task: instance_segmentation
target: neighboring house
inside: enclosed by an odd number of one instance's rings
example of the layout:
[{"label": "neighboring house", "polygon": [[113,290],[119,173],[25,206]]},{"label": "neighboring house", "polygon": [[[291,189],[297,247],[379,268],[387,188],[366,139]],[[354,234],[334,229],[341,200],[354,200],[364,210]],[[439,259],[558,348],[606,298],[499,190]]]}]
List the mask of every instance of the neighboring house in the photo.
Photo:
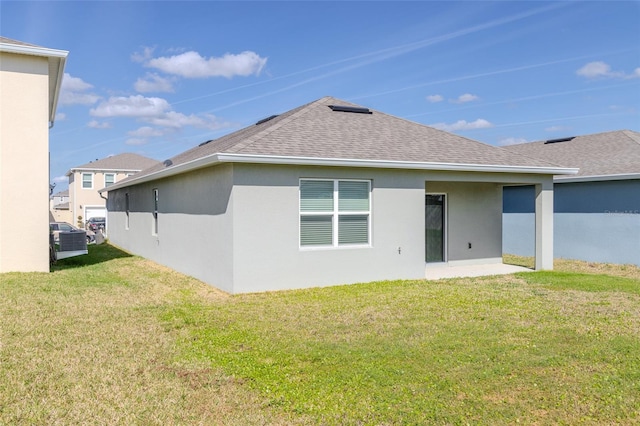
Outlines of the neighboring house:
[{"label": "neighboring house", "polygon": [[107,217],[106,210],[106,200],[100,196],[98,190],[112,185],[142,170],[160,163],[156,160],[133,153],[123,153],[94,161],[72,168],[66,174],[69,179],[69,209],[73,220],[72,224],[84,229],[86,221],[93,217]]},{"label": "neighboring house", "polygon": [[553,268],[552,175],[576,172],[534,159],[329,97],[326,97],[198,146],[108,188],[109,240],[122,248],[198,278],[227,292],[238,293],[332,285],[390,279],[425,279],[425,263],[457,265],[502,262],[502,184],[532,184],[537,187],[537,269]]},{"label": "neighboring house", "polygon": [[65,190],[50,196],[50,222],[66,222],[72,224],[73,220],[71,213],[69,209],[69,190]]},{"label": "neighboring house", "polygon": [[[640,132],[624,130],[515,145],[506,148],[512,152],[551,161],[569,167],[579,167],[580,171],[576,176],[556,176],[554,195],[554,252],[556,257],[598,262],[640,265]],[[534,231],[532,194],[533,187],[506,187],[504,191],[504,252],[529,256],[534,253],[533,235]]]},{"label": "neighboring house", "polygon": [[64,68],[68,52],[38,46],[0,37],[0,272],[19,271],[49,271],[49,215],[48,202],[50,193],[49,178],[49,128],[53,126]]}]

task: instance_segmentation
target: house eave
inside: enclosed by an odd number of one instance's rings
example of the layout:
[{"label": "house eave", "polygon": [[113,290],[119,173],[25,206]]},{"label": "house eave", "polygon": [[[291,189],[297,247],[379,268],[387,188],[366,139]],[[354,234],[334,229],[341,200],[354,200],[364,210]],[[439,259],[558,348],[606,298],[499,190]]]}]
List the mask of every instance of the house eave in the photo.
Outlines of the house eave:
[{"label": "house eave", "polygon": [[560,176],[554,177],[554,183],[571,183],[584,182],[605,181],[628,180],[640,180],[640,173],[631,173],[629,174],[617,174],[601,175],[579,176]]},{"label": "house eave", "polygon": [[55,69],[55,75],[50,75],[49,102],[49,120],[52,126],[55,120],[55,116],[66,62],[68,51],[35,46],[12,44],[13,43],[0,43],[0,52],[26,55],[44,57],[48,58],[50,70]]},{"label": "house eave", "polygon": [[28,55],[50,57],[56,57],[64,59],[68,56],[68,51],[35,46],[13,44],[11,43],[0,43],[0,51],[10,53],[23,54]]},{"label": "house eave", "polygon": [[416,162],[380,160],[344,159],[263,155],[217,153],[161,170],[138,178],[134,177],[120,184],[117,183],[99,191],[101,192],[143,183],[218,164],[227,163],[247,163],[258,164],[341,167],[376,168],[416,170],[451,171],[495,173],[539,174],[552,175],[569,175],[578,173],[578,169],[572,168],[548,167],[518,166],[451,163],[427,162]]},{"label": "house eave", "polygon": [[64,176],[70,176],[76,172],[108,172],[129,173],[136,173],[142,171],[139,169],[123,169],[101,168],[73,168],[68,171]]}]

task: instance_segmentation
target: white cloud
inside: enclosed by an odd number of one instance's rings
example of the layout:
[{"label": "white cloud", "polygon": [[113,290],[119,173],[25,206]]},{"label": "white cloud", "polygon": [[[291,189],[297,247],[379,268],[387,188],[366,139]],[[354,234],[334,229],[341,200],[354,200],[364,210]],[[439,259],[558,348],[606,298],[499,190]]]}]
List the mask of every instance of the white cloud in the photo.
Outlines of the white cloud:
[{"label": "white cloud", "polygon": [[134,52],[131,56],[131,60],[134,62],[143,63],[148,60],[151,59],[153,54],[154,48],[150,47],[143,47],[141,52]]},{"label": "white cloud", "polygon": [[190,51],[169,57],[160,57],[147,60],[145,65],[149,67],[157,69],[169,74],[178,75],[187,78],[225,77],[230,78],[237,75],[242,76],[259,75],[262,69],[267,62],[267,58],[263,58],[254,52],[246,51],[239,54],[232,54],[228,53],[220,57],[203,58],[198,52]]},{"label": "white cloud", "polygon": [[62,112],[56,112],[55,119],[57,121],[64,121],[66,118],[66,114]]},{"label": "white cloud", "polygon": [[146,138],[158,136],[161,136],[165,133],[159,129],[146,126],[144,126],[132,131],[129,131],[127,134],[130,136],[141,138]]},{"label": "white cloud", "polygon": [[111,123],[107,122],[100,122],[96,120],[93,120],[87,123],[87,127],[98,129],[105,129],[110,128],[112,127]]},{"label": "white cloud", "polygon": [[53,182],[56,183],[64,183],[68,182],[68,177],[65,175],[61,175],[63,176],[58,176],[53,178]]},{"label": "white cloud", "polygon": [[222,122],[216,117],[210,114],[203,114],[199,116],[192,114],[187,116],[187,115],[173,111],[171,111],[160,116],[154,117],[148,117],[143,121],[159,126],[171,128],[181,128],[186,126],[190,126],[212,130],[216,130],[228,126],[228,123]]},{"label": "white cloud", "polygon": [[506,146],[511,145],[524,143],[528,142],[527,140],[523,138],[509,137],[510,138],[505,138],[498,141],[497,144],[500,146]]},{"label": "white cloud", "polygon": [[430,95],[426,97],[427,101],[431,103],[436,103],[440,102],[444,100],[443,96],[437,94],[435,95]]},{"label": "white cloud", "polygon": [[493,124],[488,121],[484,119],[478,119],[472,122],[468,122],[465,120],[458,120],[457,122],[449,124],[445,123],[439,123],[431,124],[430,126],[441,130],[448,131],[469,130],[493,127]]},{"label": "white cloud", "polygon": [[74,77],[65,72],[62,81],[59,102],[62,105],[72,105],[74,104],[89,105],[96,103],[101,97],[97,95],[86,91],[94,87],[90,84],[85,82],[81,79],[77,77]]},{"label": "white cloud", "polygon": [[557,126],[552,126],[545,128],[545,131],[552,132],[566,131],[571,129],[571,128],[567,126],[555,125]]},{"label": "white cloud", "polygon": [[142,93],[155,92],[174,92],[174,89],[171,80],[158,75],[154,73],[147,73],[144,78],[139,78],[134,85],[135,90]]},{"label": "white cloud", "polygon": [[468,93],[461,95],[456,99],[449,101],[452,103],[460,104],[474,101],[479,99],[478,96],[471,94]]},{"label": "white cloud", "polygon": [[100,103],[97,107],[90,110],[90,115],[98,117],[153,117],[161,115],[170,109],[170,105],[165,99],[154,97],[145,97],[140,95],[125,97],[112,97],[107,100]]},{"label": "white cloud", "polygon": [[576,71],[577,75],[590,79],[601,78],[621,78],[625,79],[634,78],[640,78],[640,68],[635,69],[632,74],[626,74],[625,72],[617,71],[613,71],[610,65],[602,61],[597,61],[588,63]]},{"label": "white cloud", "polygon": [[147,143],[149,141],[146,139],[134,138],[130,138],[125,141],[125,144],[134,146],[143,145]]}]

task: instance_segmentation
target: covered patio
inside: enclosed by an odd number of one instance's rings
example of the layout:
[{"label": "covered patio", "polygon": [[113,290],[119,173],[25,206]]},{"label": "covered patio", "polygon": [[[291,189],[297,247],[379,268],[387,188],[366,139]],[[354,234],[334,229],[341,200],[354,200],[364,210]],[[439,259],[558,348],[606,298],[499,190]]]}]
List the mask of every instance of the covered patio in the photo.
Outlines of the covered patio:
[{"label": "covered patio", "polygon": [[428,264],[425,270],[425,278],[429,280],[433,280],[453,278],[474,277],[500,275],[504,275],[521,272],[532,272],[532,269],[520,266],[500,263],[491,263],[489,264],[465,265],[433,264]]}]

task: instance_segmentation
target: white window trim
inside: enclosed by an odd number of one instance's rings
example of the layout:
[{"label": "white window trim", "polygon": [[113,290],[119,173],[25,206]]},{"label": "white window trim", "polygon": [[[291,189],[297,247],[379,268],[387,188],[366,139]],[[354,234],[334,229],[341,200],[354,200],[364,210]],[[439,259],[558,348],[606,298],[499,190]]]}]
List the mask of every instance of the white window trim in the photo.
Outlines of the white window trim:
[{"label": "white window trim", "polygon": [[[94,185],[93,186],[94,180],[94,173],[86,172],[82,172],[81,174],[80,185],[81,183],[81,188],[84,189],[90,190],[93,189]],[[84,175],[88,175],[91,176],[91,187],[88,188],[84,186]]]},{"label": "white window trim", "polygon": [[116,173],[104,173],[103,178],[104,176],[104,187],[107,187],[107,175],[109,175],[113,176],[113,182],[110,184],[112,185],[116,183]]},{"label": "white window trim", "polygon": [[[372,247],[372,180],[364,179],[347,179],[325,178],[300,178],[298,188],[298,239],[299,249],[304,251],[323,250],[342,250],[368,248]],[[303,212],[301,209],[301,196],[300,194],[302,181],[333,181],[333,211],[329,212],[325,211],[307,211]],[[317,245],[309,246],[301,245],[300,239],[301,225],[301,218],[304,216],[319,216],[321,215],[332,216],[332,245]],[[369,201],[368,211],[339,211],[339,182],[364,182],[368,183]],[[339,217],[350,215],[364,215],[365,213],[368,217],[368,227],[367,231],[368,235],[368,243],[364,244],[339,244]]]}]

